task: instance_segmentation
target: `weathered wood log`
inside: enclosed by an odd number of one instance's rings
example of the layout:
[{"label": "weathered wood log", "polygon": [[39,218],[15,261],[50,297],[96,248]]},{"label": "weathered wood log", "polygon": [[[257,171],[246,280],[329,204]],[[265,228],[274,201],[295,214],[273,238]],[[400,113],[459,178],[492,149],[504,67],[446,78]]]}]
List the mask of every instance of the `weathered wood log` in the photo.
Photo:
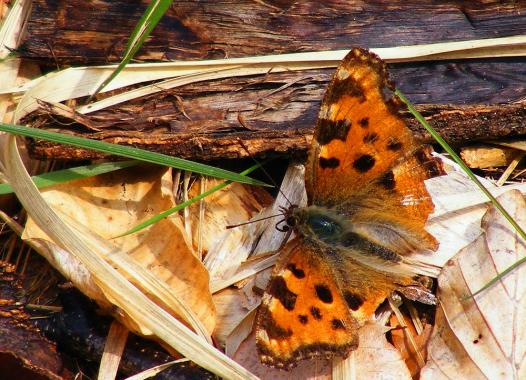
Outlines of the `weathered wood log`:
[{"label": "weathered wood log", "polygon": [[[91,138],[138,147],[184,158],[196,160],[236,159],[250,156],[259,157],[278,156],[303,157],[309,145],[315,123],[315,112],[306,112],[299,115],[303,122],[290,122],[284,121],[279,128],[273,128],[272,124],[261,120],[241,121],[210,120],[196,121],[187,120],[185,128],[179,128],[176,124],[169,133],[167,125],[173,122],[159,117],[157,121],[164,120],[165,128],[158,126],[155,131],[133,130],[121,122],[121,131],[115,128],[122,115],[113,115],[105,112],[104,118],[93,116],[91,127],[95,126],[100,132],[87,131],[81,124],[72,124],[72,120],[63,119],[64,127],[56,124],[58,116],[43,114],[37,118],[36,124],[45,124],[53,120],[55,131],[72,133],[71,127],[77,130],[76,134]],[[420,105],[416,107],[445,139],[454,144],[526,134],[526,108],[522,105],[473,105],[469,106],[435,105]],[[92,159],[104,157],[101,154],[67,146],[41,141],[29,143],[31,155],[43,158],[70,159]],[[404,117],[417,136],[425,142],[432,143],[433,139],[406,110]],[[141,118],[139,109],[131,110],[127,110]],[[156,103],[158,111],[164,107]],[[105,127],[114,125],[111,129]]]},{"label": "weathered wood log", "polygon": [[[476,2],[451,1],[439,5],[424,1],[397,1],[370,3],[336,0],[321,2],[262,1],[240,0],[235,2],[204,0],[176,2],[163,18],[150,39],[136,57],[141,60],[158,59],[192,59],[285,53],[311,50],[342,49],[357,45],[376,47],[512,35],[526,33],[526,4],[488,0]],[[88,119],[71,124],[71,119],[36,113],[29,115],[25,121],[35,126],[62,131],[72,130],[82,136],[133,145],[186,158],[205,160],[243,157],[248,154],[239,141],[244,143],[251,155],[303,155],[315,123],[320,101],[333,69],[269,74],[265,76],[227,79],[193,84],[132,101],[87,115]],[[390,64],[391,76],[405,95],[422,109],[448,141],[455,144],[487,138],[511,137],[526,133],[524,107],[508,104],[526,98],[526,60],[518,58],[502,59]],[[128,35],[146,7],[147,0],[83,1],[34,0],[27,41],[19,54],[62,64],[116,61],[122,52]],[[68,159],[101,157],[97,154],[43,142],[30,144],[33,155]],[[408,117],[408,123],[429,143],[429,137]],[[94,132],[87,124],[101,129]],[[245,121],[244,126],[239,122],[238,115]]]},{"label": "weathered wood log", "polygon": [[[402,0],[368,2],[340,0],[316,1],[269,0],[260,1],[246,0],[187,0],[174,2],[137,56],[138,60],[223,58],[320,50],[345,49],[355,45],[371,47],[384,47],[448,41],[499,37],[526,33],[526,2],[486,0],[472,1],[452,0],[445,2]],[[51,64],[96,63],[117,62],[122,55],[128,37],[150,0],[101,0],[97,1],[77,0],[34,0],[25,46],[20,50],[21,56],[48,60]]]}]

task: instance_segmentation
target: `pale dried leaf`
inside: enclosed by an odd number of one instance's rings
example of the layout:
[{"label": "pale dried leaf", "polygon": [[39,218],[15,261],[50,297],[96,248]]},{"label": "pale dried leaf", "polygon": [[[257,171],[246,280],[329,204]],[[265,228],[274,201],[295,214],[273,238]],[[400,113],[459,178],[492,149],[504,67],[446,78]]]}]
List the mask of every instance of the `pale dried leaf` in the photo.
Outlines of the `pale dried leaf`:
[{"label": "pale dried leaf", "polygon": [[[2,161],[5,167],[5,174],[19,199],[28,213],[34,217],[38,225],[56,242],[69,251],[83,263],[104,291],[110,302],[116,306],[115,310],[133,321],[144,330],[152,333],[174,350],[178,351],[199,365],[210,370],[219,375],[231,379],[255,379],[254,375],[250,373],[209,344],[202,337],[198,336],[156,304],[105,260],[109,259],[118,262],[120,267],[128,269],[128,273],[132,274],[133,263],[123,258],[120,250],[111,248],[103,239],[85,229],[83,236],[75,232],[79,227],[72,228],[49,207],[35,187],[23,165],[17,150],[14,138],[10,136],[0,152],[2,153]],[[154,283],[148,276],[142,276],[145,280]],[[141,274],[139,270],[135,274]]]},{"label": "pale dried leaf", "polygon": [[12,5],[6,18],[2,21],[0,29],[0,60],[5,59],[13,50],[18,48],[22,40],[25,27],[28,16],[31,9],[32,1],[28,0],[16,0]]},{"label": "pale dried leaf", "polygon": [[463,161],[471,168],[478,168],[482,169],[492,167],[507,166],[512,160],[516,152],[515,149],[504,148],[491,145],[485,145],[479,144],[463,147],[460,150],[460,155]]},{"label": "pale dried leaf", "polygon": [[228,356],[232,357],[237,351],[244,340],[251,334],[258,306],[256,306],[244,316],[242,320],[234,329],[227,338],[225,342],[225,352]]},{"label": "pale dried leaf", "polygon": [[333,380],[356,380],[360,379],[369,380],[382,380],[388,378],[403,380],[404,379],[411,379],[410,373],[399,351],[394,348],[386,339],[385,334],[390,328],[375,322],[368,322],[359,331],[359,346],[357,350],[351,352],[348,358],[344,360],[337,360],[333,369]]},{"label": "pale dried leaf", "polygon": [[[195,203],[189,207],[190,211],[192,228],[196,233],[193,234],[193,243],[196,248],[201,234],[203,247],[204,263],[209,272],[211,281],[224,279],[230,277],[247,258],[253,249],[255,240],[262,232],[262,226],[260,222],[252,223],[229,229],[225,227],[245,222],[261,217],[257,214],[264,208],[271,204],[272,200],[268,192],[264,188],[243,185],[238,183],[234,183],[206,197],[203,202],[204,216],[201,221],[199,217],[199,203]],[[193,197],[199,194],[201,180],[196,182],[192,187],[189,196]],[[207,178],[207,190],[223,182],[213,178]]]},{"label": "pale dried leaf", "polygon": [[267,270],[274,266],[279,254],[277,253],[269,256],[260,255],[242,264],[234,274],[224,279],[215,280],[210,282],[210,292],[215,293],[250,277],[258,274],[261,272],[267,272]]},{"label": "pale dried leaf", "polygon": [[110,312],[113,307],[87,268],[74,255],[46,239],[34,238],[24,240],[34,249],[41,255],[58,271],[78,289],[82,289],[83,294],[95,301],[103,311]]},{"label": "pale dried leaf", "polygon": [[121,358],[125,348],[128,336],[128,329],[117,321],[113,321],[110,327],[106,340],[104,349],[99,367],[99,370],[97,380],[112,380],[116,379]]},{"label": "pale dried leaf", "polygon": [[[217,268],[223,268],[221,276],[213,276],[210,285],[212,293],[220,290],[269,267],[275,262],[275,258],[270,257],[260,260],[243,263],[249,252],[253,255],[264,254],[277,250],[281,246],[286,235],[276,230],[274,225],[284,218],[280,216],[260,221],[239,227],[241,235],[239,238],[236,232],[231,238],[233,228],[226,233],[224,240],[229,242],[230,252],[222,247],[214,249],[205,260],[206,267],[213,270],[213,265]],[[280,207],[288,207],[289,203],[302,206],[306,204],[306,193],[304,187],[304,166],[295,164],[289,166],[282,182],[279,194],[271,205],[252,218],[254,220],[264,218],[282,213]],[[265,275],[264,283],[268,280],[268,275]],[[283,195],[287,196],[288,200]]]},{"label": "pale dried leaf", "polygon": [[254,307],[259,304],[251,304],[250,300],[241,292],[236,289],[226,289],[213,295],[213,299],[216,306],[218,323],[214,333],[214,338],[223,346],[227,337]]},{"label": "pale dried leaf", "polygon": [[159,373],[166,369],[167,369],[176,364],[188,361],[188,359],[179,359],[177,360],[171,361],[151,368],[129,377],[124,380],[143,380],[147,379],[152,378]]},{"label": "pale dried leaf", "polygon": [[[42,191],[43,196],[54,209],[77,221],[105,239],[110,239],[126,231],[140,222],[173,206],[174,202],[170,195],[171,183],[169,171],[150,166],[145,170],[130,169],[75,181],[51,187]],[[181,222],[176,217],[164,219],[147,229],[134,234],[110,240],[118,247],[150,272],[154,276],[168,285],[171,292],[193,311],[210,332],[215,325],[215,315],[214,308],[208,288],[208,276],[200,261],[196,258],[187,240]],[[56,254],[52,262],[64,275],[72,274],[71,281],[79,276],[73,272],[79,269],[79,264],[63,253],[59,256]],[[29,218],[24,235],[28,239],[46,239],[46,235]],[[81,282],[75,281],[80,290],[89,293],[91,289],[84,289]],[[60,264],[67,266],[61,269]],[[62,258],[59,263],[57,257]]]},{"label": "pale dried leaf", "polygon": [[[439,248],[433,254],[423,253],[416,253],[412,255],[413,259],[430,267],[431,271],[425,274],[436,277],[443,266],[454,254],[477,238],[481,234],[480,223],[481,219],[487,209],[489,200],[461,170],[458,165],[449,163],[451,168],[447,175],[433,178],[426,181],[426,187],[432,198],[435,206],[435,210],[426,224],[426,228],[440,243]],[[494,183],[483,178],[478,177],[485,187],[496,196],[512,189],[518,189],[526,194],[526,184],[519,183],[500,187],[496,187]]]},{"label": "pale dried leaf", "polygon": [[[443,269],[439,277],[439,293],[440,303],[438,308],[434,333],[428,349],[428,363],[422,372],[422,379],[520,379],[526,377],[525,355],[526,351],[526,269],[524,265],[518,268],[488,289],[474,297],[471,296],[503,270],[518,260],[526,256],[526,246],[502,215],[492,207],[485,215],[482,222],[484,233],[479,238],[459,252]],[[499,196],[498,200],[523,229],[526,225],[526,203],[520,192],[514,190]]]}]

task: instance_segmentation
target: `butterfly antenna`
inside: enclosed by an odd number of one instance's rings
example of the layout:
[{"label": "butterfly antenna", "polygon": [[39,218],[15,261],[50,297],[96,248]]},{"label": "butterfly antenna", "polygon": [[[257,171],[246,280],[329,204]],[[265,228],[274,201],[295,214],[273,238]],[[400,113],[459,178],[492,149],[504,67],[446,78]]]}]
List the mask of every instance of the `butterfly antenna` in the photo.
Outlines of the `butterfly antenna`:
[{"label": "butterfly antenna", "polygon": [[233,225],[230,225],[226,226],[226,229],[230,229],[245,225],[261,221],[281,216],[285,216],[285,214],[281,213],[279,214],[277,214],[265,217],[258,219],[245,222]]},{"label": "butterfly antenna", "polygon": [[[286,200],[288,202],[289,206],[290,206],[294,205],[292,203],[276,183],[272,177],[269,174],[258,160],[254,158],[248,148],[241,139],[238,138],[238,141],[241,146],[245,151],[250,158],[256,163],[267,178],[278,191]],[[238,121],[244,128],[252,130],[246,126],[246,123],[244,119],[240,113],[238,113]]]}]

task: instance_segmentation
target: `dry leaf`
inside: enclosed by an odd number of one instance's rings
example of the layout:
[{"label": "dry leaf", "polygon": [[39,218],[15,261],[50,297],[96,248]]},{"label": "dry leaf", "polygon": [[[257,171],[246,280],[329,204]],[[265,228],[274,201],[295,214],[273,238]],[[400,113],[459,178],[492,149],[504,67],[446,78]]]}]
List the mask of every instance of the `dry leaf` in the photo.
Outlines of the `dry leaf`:
[{"label": "dry leaf", "polygon": [[214,337],[222,346],[229,335],[241,322],[245,317],[256,305],[251,305],[249,300],[243,293],[236,289],[225,289],[213,295],[213,299],[216,306],[218,323],[214,333]]},{"label": "dry leaf", "polygon": [[[197,202],[190,206],[191,226],[194,247],[197,248],[201,239],[202,252],[205,257],[204,262],[212,280],[224,279],[232,275],[251,252],[254,246],[254,237],[262,233],[260,223],[252,223],[235,228],[227,229],[227,225],[233,225],[250,221],[254,217],[264,208],[271,204],[272,199],[269,193],[262,188],[233,183],[227,187],[212,194],[204,199],[202,206]],[[212,178],[206,178],[206,191],[224,181]],[[189,193],[189,198],[200,194],[200,181],[196,181]],[[204,207],[204,214],[201,221],[199,217],[199,207]]]},{"label": "dry leaf", "polygon": [[[419,363],[420,358],[427,358],[427,346],[431,336],[433,326],[429,324],[424,324],[422,333],[418,334],[410,318],[405,318],[407,327],[395,329],[391,330],[391,340],[393,344],[401,354],[410,372],[413,377],[417,376],[422,367]],[[411,343],[406,334],[411,334],[416,345],[416,347]],[[418,352],[415,351],[415,347]],[[392,318],[393,323],[394,318]]]},{"label": "dry leaf", "polygon": [[411,375],[399,351],[390,344],[386,339],[385,334],[390,328],[376,322],[370,322],[359,329],[359,346],[357,350],[351,352],[349,357],[336,363],[333,372],[333,380],[352,380],[356,379],[377,380],[390,379],[407,380],[411,380]]},{"label": "dry leaf", "polygon": [[[164,168],[148,166],[141,169],[133,168],[51,187],[42,191],[42,195],[53,208],[70,217],[104,238],[109,239],[123,233],[137,224],[158,213],[174,206],[171,194],[171,174]],[[215,326],[215,311],[208,288],[208,275],[202,264],[195,255],[187,239],[181,222],[176,216],[164,219],[152,226],[137,233],[111,240],[118,247],[129,254],[137,262],[169,286],[171,292],[193,311],[210,333]],[[24,235],[28,239],[46,239],[45,235],[29,218]],[[74,257],[69,257],[67,263],[72,264],[74,268],[62,267],[57,268],[64,274],[75,274],[80,267]],[[87,294],[93,296],[93,288],[83,288],[81,283],[75,281],[75,285]]]},{"label": "dry leaf", "polygon": [[[524,265],[516,269],[488,289],[474,297],[472,295],[486,284],[500,272],[518,260],[526,257],[526,248],[524,243],[500,213],[492,206],[485,215],[482,222],[483,233],[479,238],[459,252],[443,269],[439,277],[439,296],[440,302],[437,312],[435,328],[428,350],[428,363],[421,373],[421,379],[526,379],[525,355],[526,351],[526,269]],[[522,228],[526,228],[526,203],[520,192],[514,190],[499,196],[498,200]]]},{"label": "dry leaf", "polygon": [[[444,265],[454,254],[477,238],[481,234],[480,223],[481,219],[487,209],[489,200],[456,164],[441,156],[441,157],[451,169],[447,175],[426,180],[426,187],[432,198],[436,208],[426,224],[426,229],[439,241],[440,245],[437,251],[432,254],[424,253],[412,254],[412,258],[431,270],[427,273],[422,273],[436,277]],[[517,189],[526,194],[526,184],[520,183],[498,187],[491,181],[478,177],[479,181],[495,196],[503,193],[512,189]]]}]

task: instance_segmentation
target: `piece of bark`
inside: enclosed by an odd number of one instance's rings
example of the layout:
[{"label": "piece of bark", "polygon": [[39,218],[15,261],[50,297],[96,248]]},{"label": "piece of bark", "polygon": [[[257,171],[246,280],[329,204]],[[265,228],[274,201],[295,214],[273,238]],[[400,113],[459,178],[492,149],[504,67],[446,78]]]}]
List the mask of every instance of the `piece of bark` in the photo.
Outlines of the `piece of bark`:
[{"label": "piece of bark", "polygon": [[[322,50],[347,49],[354,45],[380,47],[487,38],[526,34],[526,6],[525,2],[489,0],[472,2],[453,0],[444,2],[405,0],[366,2],[338,0],[318,1],[267,0],[263,1],[246,0],[230,1],[204,0],[200,1],[187,0],[174,2],[135,58],[139,60],[218,58]],[[28,37],[19,55],[46,61],[52,64],[104,63],[119,61],[131,32],[148,5],[149,0],[72,0],[68,1],[50,0],[34,0],[28,27]]]},{"label": "piece of bark", "polygon": [[[205,117],[200,120],[188,120],[167,95],[165,99],[151,99],[135,105],[128,105],[87,115],[91,123],[86,127],[86,117],[78,118],[75,125],[70,119],[52,115],[53,107],[48,107],[38,115],[34,112],[25,122],[56,131],[75,134],[90,138],[133,146],[184,158],[207,161],[222,159],[236,159],[250,156],[255,157],[284,156],[302,158],[308,149],[316,121],[317,107],[314,98],[310,103],[297,100],[288,104],[285,108],[258,113],[257,106],[250,111],[245,111],[243,125],[237,120],[237,113],[225,109],[230,104],[218,100],[207,107],[217,106],[224,109],[208,109],[189,100],[190,105],[185,112],[192,118]],[[510,105],[478,105],[464,106],[442,105],[420,105],[416,107],[438,132],[451,144],[460,144],[473,141],[517,136],[526,133],[526,109],[522,104]],[[73,160],[102,158],[102,154],[77,148],[44,141],[28,140],[30,153],[37,158],[49,158]],[[410,127],[421,140],[428,143],[435,141],[406,110],[403,115]],[[135,118],[124,123],[124,114],[135,114]],[[287,111],[290,107],[303,107],[304,110]],[[93,132],[94,126],[102,132]]]},{"label": "piece of bark", "polygon": [[4,379],[33,379],[38,380],[51,379],[55,380],[73,378],[72,374],[65,366],[53,343],[41,336],[39,331],[30,322],[30,316],[25,310],[26,300],[23,295],[26,294],[14,265],[0,260],[0,364],[1,372],[0,377]]},{"label": "piece of bark", "polygon": [[[95,304],[74,289],[67,289],[59,292],[58,297],[63,308],[62,312],[53,314],[47,318],[34,319],[34,324],[40,328],[43,334],[60,346],[62,351],[81,364],[80,367],[89,372],[93,368],[98,368],[104,348],[110,324],[113,319],[98,314]],[[121,378],[128,377],[155,366],[166,363],[175,359],[164,350],[156,343],[131,334],[128,340],[125,351],[122,356],[119,368]],[[191,362],[182,362],[175,365],[157,375],[156,379],[164,380],[173,379],[188,379],[193,378],[211,380],[218,379],[215,375],[197,366]]]},{"label": "piece of bark", "polygon": [[516,149],[499,147],[486,145],[479,145],[465,147],[461,148],[460,153],[461,157],[466,164],[471,168],[483,169],[493,167],[500,167],[509,165],[515,157],[518,151]]},{"label": "piece of bark", "polygon": [[[138,59],[192,59],[285,53],[311,50],[344,49],[357,45],[376,47],[422,43],[523,34],[526,29],[524,5],[513,2],[486,1],[478,3],[452,1],[439,5],[429,2],[381,2],[373,4],[331,0],[327,2],[301,2],[240,0],[233,6],[231,2],[203,0],[198,3],[186,1],[174,3],[137,56]],[[198,160],[233,159],[250,155],[303,155],[307,148],[323,93],[334,69],[281,73],[196,83],[112,107],[89,115],[89,122],[76,120],[86,128],[75,129],[82,136],[127,144],[177,156]],[[519,58],[393,64],[388,68],[398,87],[414,103],[438,105],[422,107],[450,143],[515,136],[526,133],[525,113],[521,106],[483,106],[468,109],[456,105],[510,103],[526,98],[526,62]],[[146,6],[146,0],[123,4],[123,0],[92,2],[66,2],[35,0],[27,39],[21,55],[60,63],[116,61],[122,52],[127,37]],[[36,157],[67,159],[98,158],[102,155],[39,141],[31,147]],[[33,125],[63,131],[75,128],[70,119],[57,117],[58,121],[29,115],[25,121]],[[427,142],[432,141],[409,119],[409,123]],[[246,122],[244,127],[238,122],[238,113]],[[94,133],[94,128],[100,128],[102,132]]]}]

